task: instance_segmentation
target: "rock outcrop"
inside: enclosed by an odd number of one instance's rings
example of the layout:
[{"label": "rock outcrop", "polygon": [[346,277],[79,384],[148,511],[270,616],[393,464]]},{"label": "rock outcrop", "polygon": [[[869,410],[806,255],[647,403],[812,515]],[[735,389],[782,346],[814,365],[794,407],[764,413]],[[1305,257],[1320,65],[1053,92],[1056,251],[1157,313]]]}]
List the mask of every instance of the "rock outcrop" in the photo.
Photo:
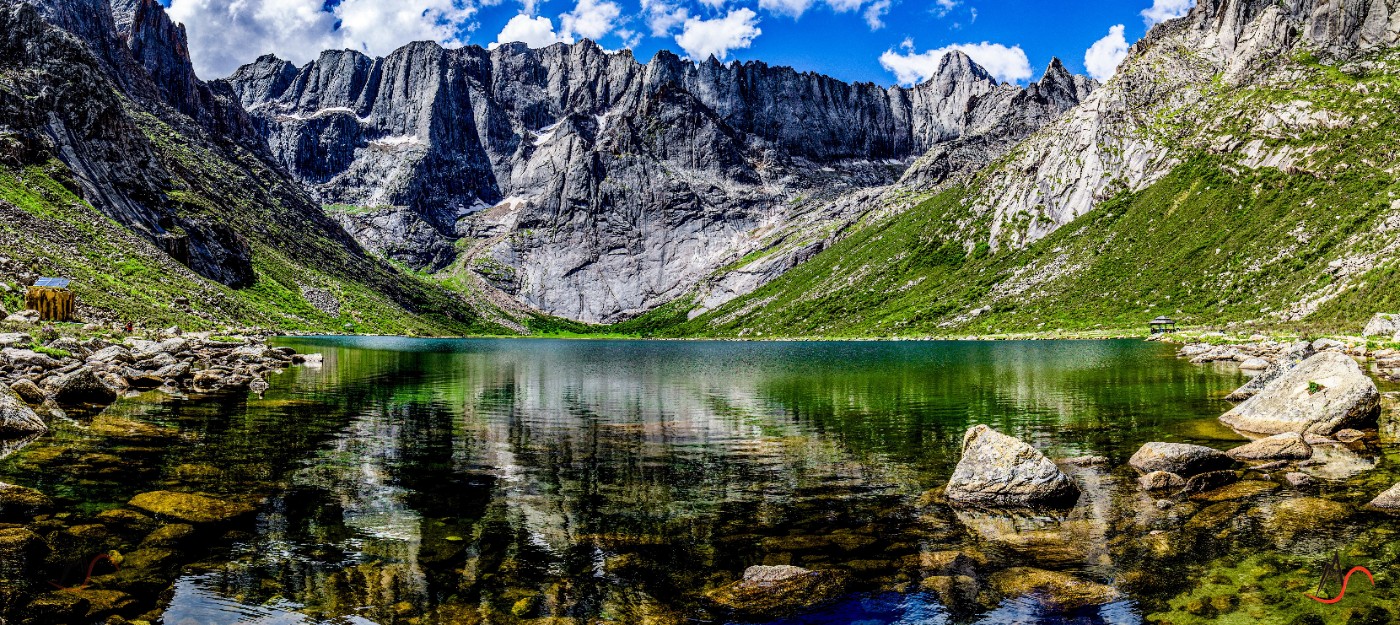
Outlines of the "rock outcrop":
[{"label": "rock outcrop", "polygon": [[947,497],[955,503],[994,506],[1073,506],[1081,491],[1073,480],[1035,448],[1015,438],[1001,434],[985,425],[976,425],[965,433],[962,445],[962,455],[946,488]]},{"label": "rock outcrop", "polygon": [[1340,352],[1328,351],[1314,355],[1279,377],[1258,393],[1222,416],[1220,421],[1241,431],[1263,434],[1292,432],[1325,436],[1344,428],[1363,428],[1375,424],[1379,409],[1380,395],[1373,381],[1362,372],[1354,360]]},{"label": "rock outcrop", "polygon": [[1094,84],[1054,63],[1042,81],[1026,89],[1000,84],[963,53],[948,53],[935,76],[911,89],[851,83],[761,63],[691,62],[664,51],[643,65],[627,51],[608,52],[588,40],[536,49],[510,43],[490,51],[474,46],[449,51],[431,43],[414,43],[376,60],[352,51],[329,51],[300,69],[269,55],[241,68],[226,81],[253,115],[274,156],[316,193],[365,247],[420,268],[443,269],[456,257],[453,239],[469,239],[458,269],[478,273],[490,287],[543,312],[590,322],[611,322],[637,315],[679,297],[718,269],[758,249],[764,233],[781,228],[822,202],[855,189],[892,183],[910,161],[936,146],[975,133],[979,141],[959,149],[958,172],[988,161],[1086,96]]}]

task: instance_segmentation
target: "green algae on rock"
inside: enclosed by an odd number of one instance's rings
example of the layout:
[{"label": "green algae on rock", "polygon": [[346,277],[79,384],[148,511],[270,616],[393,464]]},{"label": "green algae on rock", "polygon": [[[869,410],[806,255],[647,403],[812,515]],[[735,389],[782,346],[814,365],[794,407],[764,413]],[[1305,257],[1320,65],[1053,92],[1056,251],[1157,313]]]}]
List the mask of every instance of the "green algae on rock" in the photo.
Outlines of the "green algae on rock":
[{"label": "green algae on rock", "polygon": [[224,523],[252,513],[254,508],[246,504],[226,501],[203,495],[168,491],[154,491],[136,495],[129,504],[158,516],[163,516],[194,524],[205,524]]},{"label": "green algae on rock", "polygon": [[1055,609],[1068,610],[1110,603],[1121,598],[1120,592],[1110,586],[1081,579],[1067,573],[1028,567],[1012,567],[993,574],[989,580],[989,585],[1005,598],[1032,597]]},{"label": "green algae on rock", "polygon": [[749,617],[774,617],[787,615],[811,608],[836,598],[844,591],[848,578],[845,572],[821,570],[816,571],[788,565],[774,566],[753,566],[746,569],[742,579],[706,593],[709,598],[721,606],[739,615]]}]

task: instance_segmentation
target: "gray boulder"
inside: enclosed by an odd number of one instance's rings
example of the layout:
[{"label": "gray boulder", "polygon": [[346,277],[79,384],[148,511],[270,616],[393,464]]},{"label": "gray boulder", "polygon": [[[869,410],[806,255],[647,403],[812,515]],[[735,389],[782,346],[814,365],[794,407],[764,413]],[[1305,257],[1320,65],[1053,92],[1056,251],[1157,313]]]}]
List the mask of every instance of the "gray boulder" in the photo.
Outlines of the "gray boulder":
[{"label": "gray boulder", "polygon": [[118,345],[113,345],[101,349],[89,356],[86,360],[89,364],[100,363],[107,363],[120,362],[124,363],[132,361],[131,352],[125,347]]},{"label": "gray boulder", "polygon": [[1313,451],[1302,435],[1296,432],[1289,432],[1256,440],[1228,451],[1228,455],[1237,460],[1275,460],[1280,459],[1305,460],[1312,457]]},{"label": "gray boulder", "polygon": [[1143,475],[1163,471],[1187,478],[1200,473],[1227,469],[1235,465],[1235,461],[1219,450],[1198,445],[1160,442],[1150,442],[1143,445],[1129,460],[1129,465]]},{"label": "gray boulder", "polygon": [[46,397],[42,390],[32,381],[26,378],[22,378],[10,384],[10,389],[14,391],[24,402],[30,405],[39,405],[45,402]]},{"label": "gray boulder", "polygon": [[27,405],[23,399],[6,385],[0,383],[0,439],[18,438],[46,432],[47,428],[42,419]]},{"label": "gray boulder", "polygon": [[1166,490],[1177,491],[1181,489],[1185,486],[1186,482],[1183,478],[1176,474],[1165,471],[1153,471],[1138,477],[1138,483],[1144,490],[1153,491],[1162,491]]},{"label": "gray boulder", "polygon": [[1383,313],[1377,313],[1371,319],[1365,327],[1363,331],[1363,337],[1381,336],[1388,338],[1400,333],[1400,315]]},{"label": "gray boulder", "polygon": [[1370,508],[1385,511],[1393,511],[1400,512],[1400,483],[1398,483],[1376,497],[1366,505]]},{"label": "gray boulder", "polygon": [[4,349],[2,353],[5,360],[17,367],[39,367],[45,369],[52,369],[57,367],[58,363],[48,356],[31,350],[25,350],[9,348],[10,349]]},{"label": "gray boulder", "polygon": [[1287,347],[1274,362],[1240,388],[1225,397],[1228,401],[1242,402],[1254,396],[1266,387],[1315,353],[1311,343],[1305,342],[1298,342]]},{"label": "gray boulder", "polygon": [[70,405],[91,404],[104,405],[112,403],[117,397],[116,391],[104,383],[93,371],[90,367],[82,367],[59,380],[55,392],[55,401],[61,405]]},{"label": "gray boulder", "polygon": [[11,323],[27,323],[34,324],[40,322],[40,314],[36,311],[26,310],[11,314],[5,317],[5,321]]},{"label": "gray boulder", "polygon": [[1261,391],[1221,417],[1223,423],[1241,431],[1266,434],[1290,432],[1328,436],[1339,429],[1363,427],[1375,424],[1379,409],[1380,395],[1374,383],[1351,358],[1342,353],[1327,351],[1312,356],[1270,383]]},{"label": "gray boulder", "polygon": [[962,446],[962,456],[946,489],[947,498],[956,503],[998,506],[1073,505],[1081,492],[1075,482],[1039,451],[1018,439],[1001,434],[984,425],[977,425],[966,431]]}]

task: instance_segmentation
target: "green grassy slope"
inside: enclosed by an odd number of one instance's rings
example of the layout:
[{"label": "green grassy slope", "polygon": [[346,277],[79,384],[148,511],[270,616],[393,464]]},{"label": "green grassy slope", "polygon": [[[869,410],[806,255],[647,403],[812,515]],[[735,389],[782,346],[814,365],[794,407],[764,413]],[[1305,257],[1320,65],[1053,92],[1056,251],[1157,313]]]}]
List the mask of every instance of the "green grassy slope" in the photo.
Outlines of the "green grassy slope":
[{"label": "green grassy slope", "polygon": [[[1400,56],[1393,52],[1340,65],[1322,64],[1305,52],[1279,61],[1277,78],[1241,88],[1215,88],[1189,137],[1173,151],[1179,165],[1142,191],[1122,193],[1026,248],[991,250],[987,217],[970,213],[964,199],[990,176],[1002,175],[995,166],[963,186],[927,197],[914,208],[870,224],[767,286],[694,320],[657,324],[650,332],[661,336],[860,337],[985,335],[1106,329],[1143,331],[1147,320],[1162,313],[1197,326],[1357,333],[1374,311],[1400,311],[1400,263],[1396,263],[1400,222],[1400,112]],[[1295,155],[1275,166],[1259,166],[1249,152]],[[1162,115],[1159,125],[1184,122]],[[1263,123],[1270,114],[1282,122]]]},{"label": "green grassy slope", "polygon": [[[33,273],[70,277],[85,318],[105,318],[118,323],[130,321],[152,328],[176,325],[192,330],[253,326],[292,331],[343,331],[347,323],[357,331],[408,334],[462,334],[499,332],[499,328],[467,322],[425,310],[413,314],[381,291],[372,281],[347,280],[335,264],[347,261],[330,254],[323,265],[309,265],[289,259],[285,252],[258,240],[253,243],[257,282],[247,289],[232,289],[203,278],[97,211],[72,191],[71,174],[60,162],[20,167],[0,166],[0,255]],[[385,274],[395,288],[447,309],[463,306],[456,298],[410,276]],[[341,304],[338,316],[316,309],[303,297],[302,286],[323,289],[333,294]],[[13,312],[19,300],[13,294],[4,305]],[[188,307],[175,304],[182,297],[189,301]],[[12,290],[23,286],[11,283]]]}]

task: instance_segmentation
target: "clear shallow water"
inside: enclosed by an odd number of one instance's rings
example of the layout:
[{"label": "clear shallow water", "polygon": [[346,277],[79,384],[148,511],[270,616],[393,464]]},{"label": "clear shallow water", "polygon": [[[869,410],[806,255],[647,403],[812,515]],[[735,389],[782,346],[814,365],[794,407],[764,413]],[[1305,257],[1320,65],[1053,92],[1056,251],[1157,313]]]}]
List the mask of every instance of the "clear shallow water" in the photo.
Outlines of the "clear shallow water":
[{"label": "clear shallow water", "polygon": [[[1176,359],[1172,347],[1138,341],[873,343],[756,343],[333,338],[284,341],[301,351],[325,353],[324,368],[295,368],[275,377],[266,396],[173,399],[154,394],[124,401],[95,418],[67,424],[0,463],[0,480],[42,489],[71,511],[36,530],[67,533],[144,491],[197,491],[257,505],[257,518],[239,526],[201,529],[194,540],[156,555],[135,530],[69,541],[60,557],[76,560],[111,549],[140,554],[122,572],[93,582],[135,598],[126,615],[171,623],[721,623],[728,618],[703,596],[756,563],[849,570],[854,581],[849,598],[781,623],[1135,623],[1147,620],[1285,622],[1313,608],[1287,585],[1314,585],[1308,567],[1333,548],[1389,563],[1398,549],[1383,519],[1354,514],[1325,536],[1291,531],[1282,545],[1268,542],[1277,492],[1225,511],[1212,502],[1184,502],[1165,512],[1138,491],[1122,464],[1146,440],[1193,442],[1227,448],[1241,439],[1215,421],[1230,405],[1218,399],[1244,382],[1235,368],[1201,368]],[[1079,507],[1061,518],[954,511],[933,496],[953,470],[962,433],[978,422],[1031,442],[1052,457],[1104,454],[1109,467],[1073,471],[1087,495]],[[992,597],[988,578],[1013,565],[1045,568],[1116,586],[1123,595],[1107,605],[1064,612],[1029,597]],[[1317,493],[1350,504],[1391,477],[1388,447],[1342,451],[1341,476]],[[929,553],[962,550],[974,561],[981,595],[953,606],[930,587]],[[1250,600],[1210,604],[1218,596],[1254,592],[1263,596],[1253,612]],[[1216,595],[1191,595],[1205,581]]]}]

